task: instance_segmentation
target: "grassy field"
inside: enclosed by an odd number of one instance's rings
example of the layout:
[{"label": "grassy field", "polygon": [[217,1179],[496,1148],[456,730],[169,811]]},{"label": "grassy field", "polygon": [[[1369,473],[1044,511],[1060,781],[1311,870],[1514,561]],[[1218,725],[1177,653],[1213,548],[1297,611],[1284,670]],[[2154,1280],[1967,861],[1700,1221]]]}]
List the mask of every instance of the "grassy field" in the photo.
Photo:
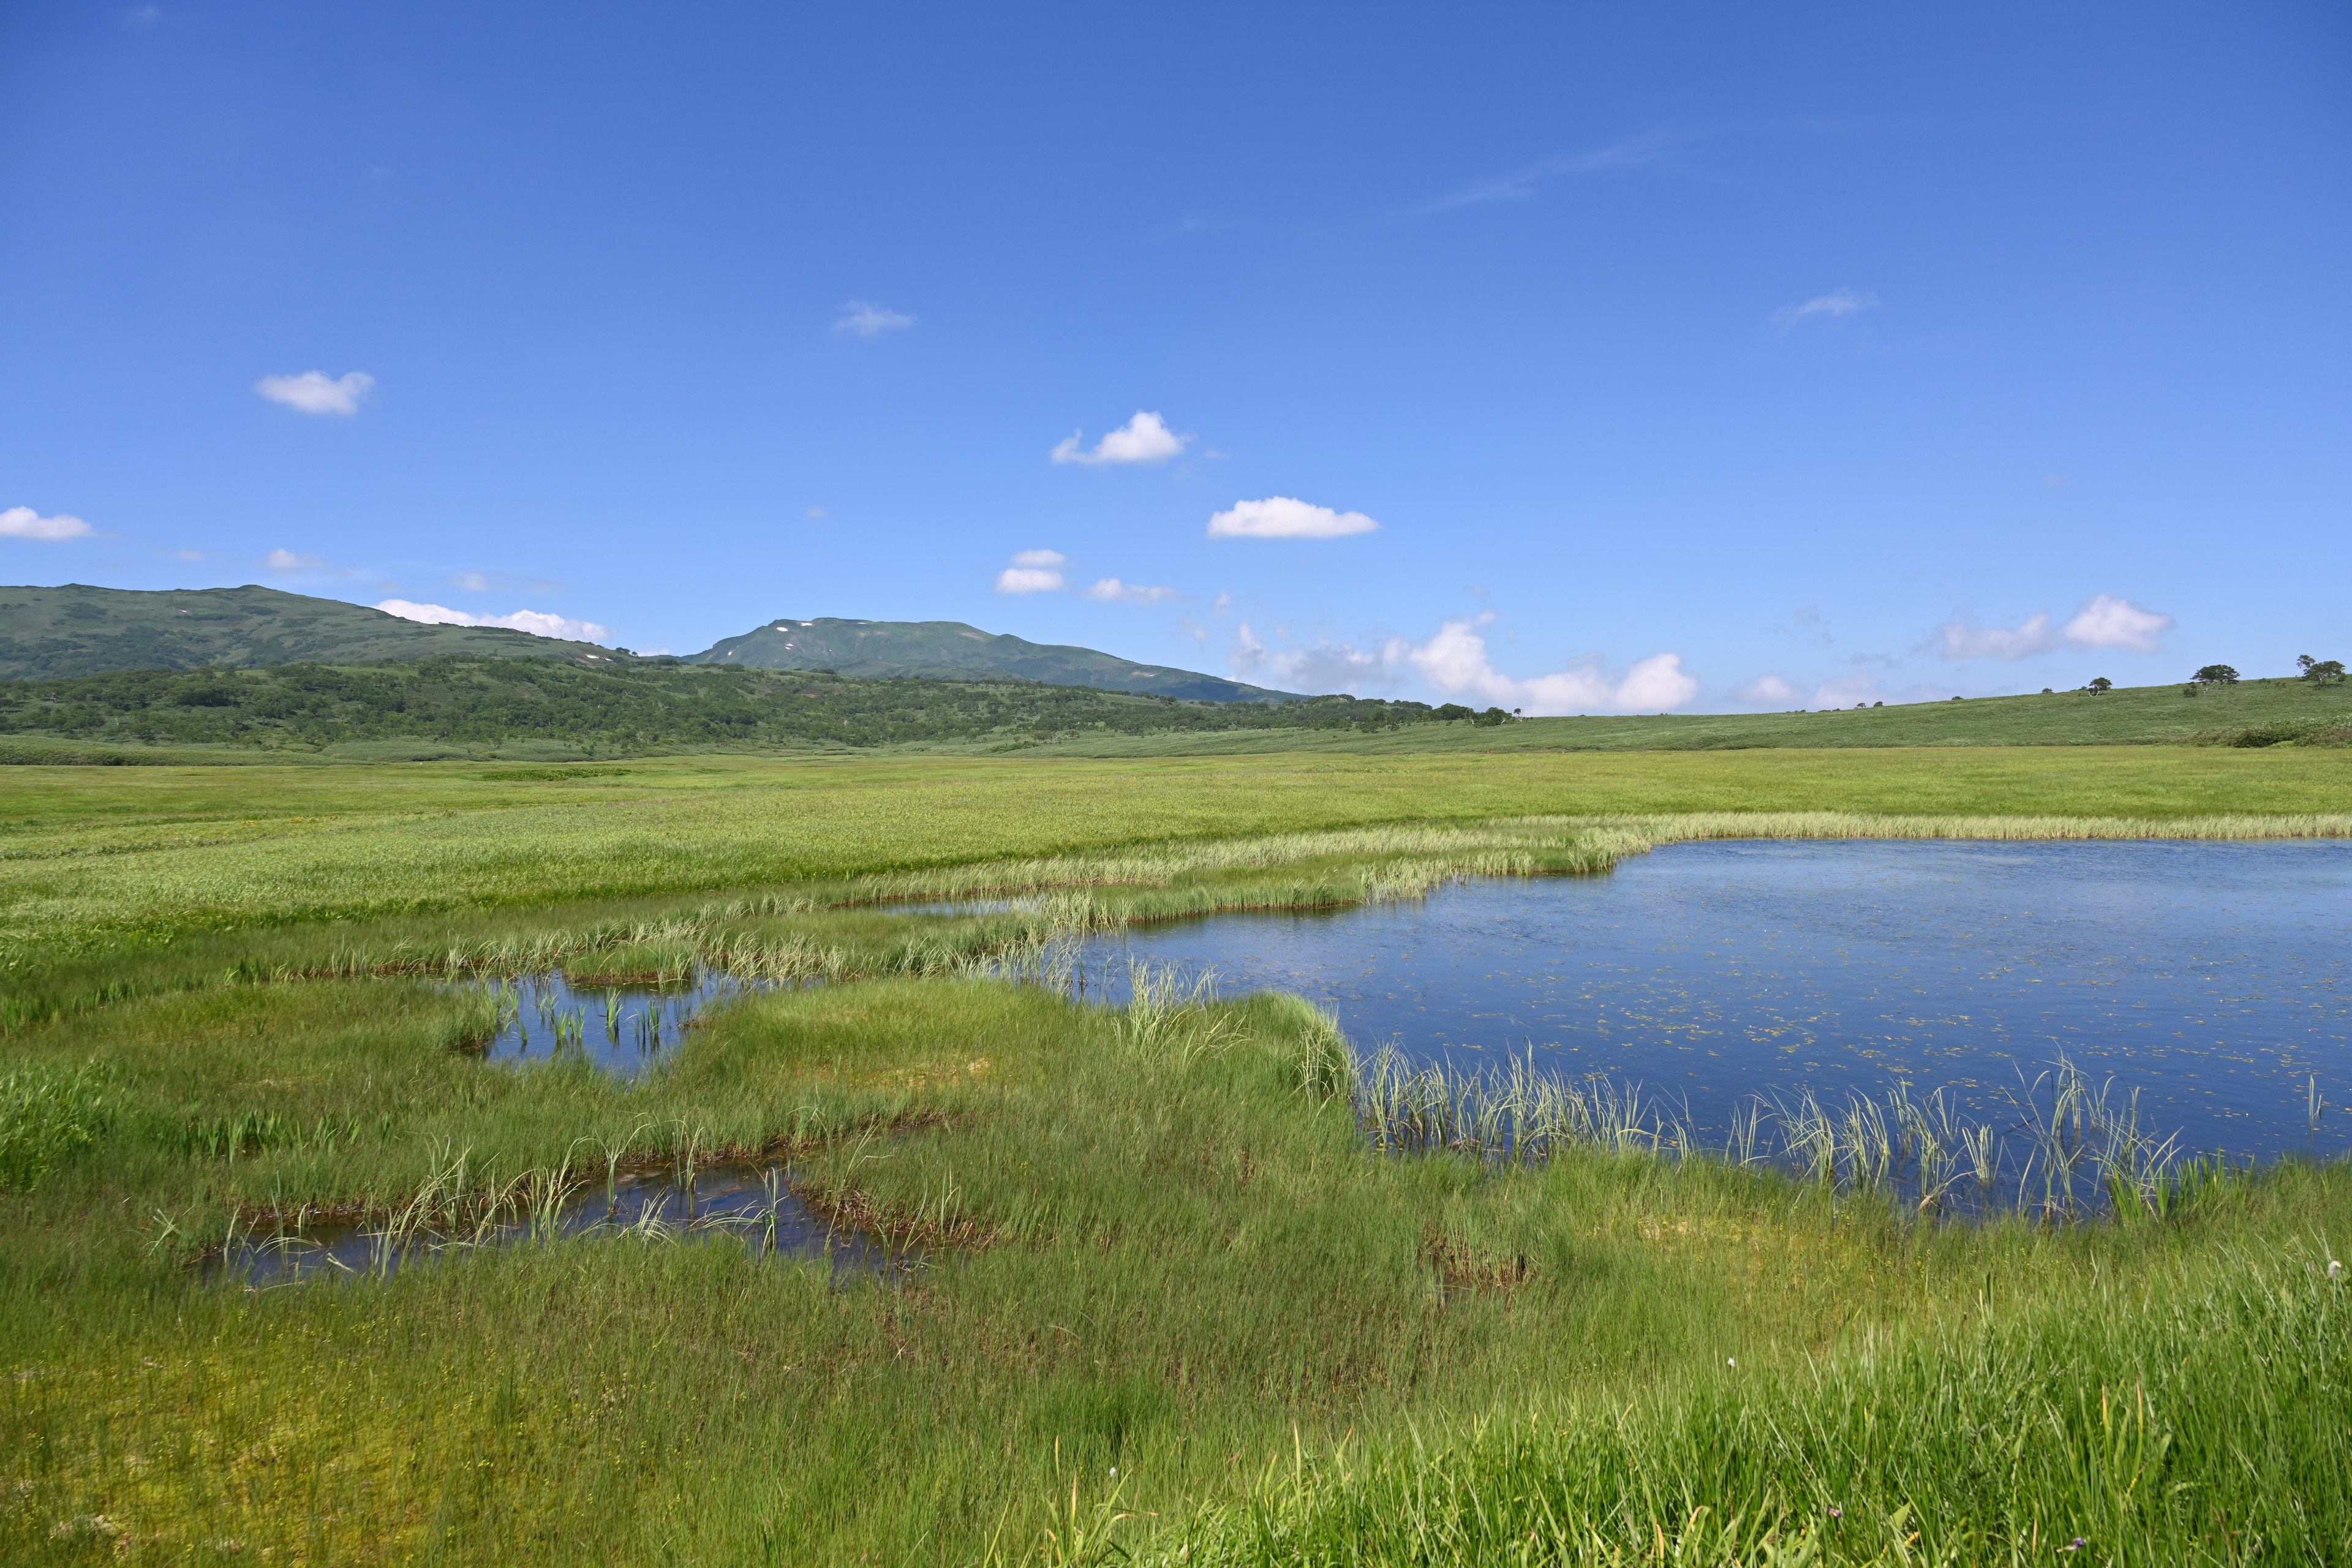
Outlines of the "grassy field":
[{"label": "grassy field", "polygon": [[127,675],[48,684],[0,682],[0,764],[373,763],[458,759],[550,762],[647,758],[677,752],[808,755],[990,754],[1114,757],[1774,749],[2165,745],[2340,747],[2352,742],[2352,687],[2279,678],[2210,688],[2171,686],[1920,703],[1835,711],[1533,719],[1496,725],[1438,718],[1427,707],[1325,696],[1280,705],[1175,703],[1078,688],[906,680],[835,680],[636,667],[598,673],[553,663],[457,661],[355,668]]},{"label": "grassy field", "polygon": [[[2181,1188],[2161,1214],[2058,1225],[1907,1218],[1882,1197],[1705,1161],[1575,1145],[1541,1165],[1371,1150],[1321,1016],[1280,997],[1109,1012],[988,971],[1048,972],[1052,930],[1202,909],[1404,896],[1451,875],[1586,870],[1694,835],[2352,834],[2352,753],[2319,748],[2154,748],[1166,759],[674,760],[610,768],[14,769],[0,843],[7,1012],[0,1046],[0,1558],[11,1562],[2233,1562],[2340,1560],[2352,1552],[2352,1397],[2338,1253],[2352,1218],[2352,1173],[2304,1165]],[[695,1154],[772,1157],[815,1206],[923,1252],[894,1280],[752,1256],[733,1238],[671,1230],[454,1249],[384,1278],[247,1291],[191,1267],[223,1241],[302,1215],[519,1215],[621,1163]],[[572,1062],[511,1069],[469,1055],[495,1016],[472,977],[530,968],[628,969],[655,948],[751,973],[829,980],[726,1005],[634,1088]],[[1035,910],[941,918],[893,912],[873,900],[1015,889],[1039,893]]]}]

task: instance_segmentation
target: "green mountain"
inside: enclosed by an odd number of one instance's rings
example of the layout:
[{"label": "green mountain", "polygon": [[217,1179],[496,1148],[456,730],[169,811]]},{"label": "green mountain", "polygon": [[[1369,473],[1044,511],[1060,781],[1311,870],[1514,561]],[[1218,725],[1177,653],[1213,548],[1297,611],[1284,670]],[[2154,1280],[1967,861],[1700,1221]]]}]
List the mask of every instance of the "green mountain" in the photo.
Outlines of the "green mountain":
[{"label": "green mountain", "polygon": [[0,679],[68,677],[122,670],[268,667],[299,662],[367,663],[446,654],[565,659],[593,667],[630,663],[630,656],[588,644],[563,641],[504,628],[425,625],[365,606],[257,586],[197,590],[129,591],[66,584],[60,586],[0,586]]},{"label": "green mountain", "polygon": [[954,621],[888,622],[834,618],[784,619],[718,643],[688,662],[769,669],[832,670],[845,677],[969,679],[1012,677],[1041,682],[1216,702],[1285,702],[1297,700],[1295,695],[1178,668],[1135,663],[1081,647],[1035,644],[1010,635],[993,635]]}]

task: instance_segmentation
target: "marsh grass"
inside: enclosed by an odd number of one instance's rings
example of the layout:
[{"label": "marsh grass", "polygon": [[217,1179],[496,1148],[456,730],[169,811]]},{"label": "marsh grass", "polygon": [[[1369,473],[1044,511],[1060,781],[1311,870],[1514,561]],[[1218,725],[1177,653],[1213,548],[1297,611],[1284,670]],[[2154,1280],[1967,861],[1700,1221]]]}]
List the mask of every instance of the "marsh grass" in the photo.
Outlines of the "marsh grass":
[{"label": "marsh grass", "polygon": [[[2344,832],[2340,787],[2305,756],[2222,752],[2179,762],[1885,758],[1834,774],[1808,759],[1453,760],[1244,770],[651,768],[628,779],[462,784],[420,772],[391,812],[314,769],[302,801],[367,814],[323,825],[251,821],[273,770],[240,770],[236,794],[167,777],[76,784],[99,805],[62,805],[31,789],[1,862],[9,1100],[48,1155],[0,1205],[0,1560],[551,1562],[1077,1562],[1190,1548],[1189,1561],[1827,1560],[2048,1561],[2078,1535],[2120,1561],[2343,1558],[2352,1401],[2315,1269],[2352,1216],[2352,1178],[2338,1165],[2163,1165],[2100,1086],[2024,1082],[2076,1177],[2158,1168],[2130,1218],[2003,1215],[1939,1225],[1881,1194],[1900,1181],[2015,1182],[2020,1166],[1945,1100],[1791,1108],[1827,1149],[1826,1179],[1781,1160],[1783,1121],[1755,1106],[1718,1156],[1623,1086],[1507,1084],[1471,1107],[1389,1073],[1400,1142],[1362,1110],[1368,1079],[1330,1016],[1288,997],[1223,1000],[1161,971],[1127,977],[1141,1006],[1097,1007],[1075,956],[1087,931],[1194,912],[1416,897],[1454,876],[1591,872],[1680,835],[2132,837]],[[728,1000],[635,1084],[599,1073],[582,1052],[516,1068],[480,1058],[527,976],[658,952],[696,970],[839,982]],[[756,1157],[841,1223],[929,1245],[923,1266],[887,1282],[754,1252],[653,1210],[620,1234],[568,1235],[562,1215],[640,1170]],[[362,1223],[384,1247],[341,1286],[252,1290],[206,1283],[189,1264],[227,1243]],[[1813,1516],[1828,1487],[1880,1532],[1848,1551]],[[962,914],[911,915],[908,900],[994,901]],[[1856,814],[1736,810],[1829,800]]]},{"label": "marsh grass", "polygon": [[[110,1129],[9,1211],[0,1260],[0,1314],[12,1325],[0,1416],[11,1436],[0,1557],[66,1561],[100,1540],[74,1521],[105,1517],[142,1552],[184,1556],[220,1538],[326,1558],[436,1554],[484,1562],[677,1555],[699,1561],[1049,1560],[1081,1541],[1146,1551],[1160,1531],[1208,1530],[1297,1456],[1321,1478],[1344,1442],[1354,1455],[1532,1406],[1552,1426],[1636,1405],[1654,1414],[1620,1434],[1642,1477],[1685,1476],[1698,1445],[1725,1358],[1783,1388],[1909,1347],[1924,1367],[1964,1352],[1969,1334],[2043,1312],[2100,1324],[2113,1300],[2181,1300],[2352,1218],[2352,1188],[2332,1166],[2213,1174],[2195,1200],[2143,1223],[1930,1225],[1759,1164],[1661,1157],[1625,1108],[1587,1113],[1608,1135],[1530,1164],[1444,1148],[1383,1156],[1366,1136],[1330,1017],[1292,998],[1214,999],[1190,980],[1152,973],[1140,1008],[1106,1009],[1005,981],[903,978],[738,998],[635,1088],[567,1063],[504,1069],[454,1050],[479,1000],[399,976],[229,988],[131,1002],[20,1033],[12,1047],[49,1068],[99,1062],[116,1085]],[[761,1149],[786,1159],[792,1187],[843,1224],[930,1248],[929,1262],[892,1282],[703,1242],[736,1233],[650,1215],[638,1228],[571,1237],[559,1215],[635,1168]],[[344,1284],[251,1292],[204,1284],[185,1263],[226,1240],[268,1239],[253,1215],[362,1218],[382,1242]],[[186,1126],[253,1112],[306,1128],[329,1114],[358,1133],[331,1150],[270,1142],[233,1160],[191,1150]],[[2062,1411],[2098,1397],[2096,1367],[2061,1359],[2036,1375]],[[1793,1498],[1811,1462],[1797,1454],[1755,1472]],[[2176,1470],[2236,1509],[2234,1480]],[[2054,1519],[2076,1505],[2050,1481],[2039,1507]],[[2294,1394],[2333,1412],[2340,1384]],[[2334,1448],[2300,1454],[2324,1481]]]}]

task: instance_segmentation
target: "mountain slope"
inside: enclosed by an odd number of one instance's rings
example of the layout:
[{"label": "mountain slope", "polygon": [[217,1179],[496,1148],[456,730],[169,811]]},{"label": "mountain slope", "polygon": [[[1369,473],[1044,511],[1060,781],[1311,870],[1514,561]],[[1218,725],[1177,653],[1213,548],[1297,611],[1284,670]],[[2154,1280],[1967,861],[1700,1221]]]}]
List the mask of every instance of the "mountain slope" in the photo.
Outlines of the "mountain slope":
[{"label": "mountain slope", "polygon": [[60,678],[142,668],[257,668],[297,662],[362,663],[448,654],[564,659],[593,666],[629,663],[629,656],[583,643],[562,641],[503,628],[428,625],[406,620],[370,607],[257,586],[197,590],[131,591],[66,584],[60,586],[0,586],[0,679]]},{"label": "mountain slope", "polygon": [[779,619],[742,636],[723,639],[688,662],[781,669],[830,669],[845,676],[873,678],[902,676],[968,679],[1011,676],[1041,682],[1218,702],[1296,700],[1295,695],[1192,671],[1129,661],[1080,647],[1035,644],[1010,635],[992,635],[954,621],[892,622],[819,617],[814,620]]}]

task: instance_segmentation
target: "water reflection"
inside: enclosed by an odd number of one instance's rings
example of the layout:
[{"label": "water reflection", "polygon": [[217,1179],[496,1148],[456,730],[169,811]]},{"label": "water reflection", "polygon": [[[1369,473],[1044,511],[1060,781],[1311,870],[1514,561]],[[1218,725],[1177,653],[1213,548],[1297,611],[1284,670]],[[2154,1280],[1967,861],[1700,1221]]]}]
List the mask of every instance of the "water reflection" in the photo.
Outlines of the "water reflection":
[{"label": "water reflection", "polygon": [[667,986],[576,985],[560,972],[528,975],[494,987],[501,1001],[500,1026],[483,1054],[488,1061],[520,1062],[578,1057],[625,1080],[637,1078],[678,1044],[706,1007],[742,994],[776,988],[778,981],[742,979],[706,968],[688,981]]}]

